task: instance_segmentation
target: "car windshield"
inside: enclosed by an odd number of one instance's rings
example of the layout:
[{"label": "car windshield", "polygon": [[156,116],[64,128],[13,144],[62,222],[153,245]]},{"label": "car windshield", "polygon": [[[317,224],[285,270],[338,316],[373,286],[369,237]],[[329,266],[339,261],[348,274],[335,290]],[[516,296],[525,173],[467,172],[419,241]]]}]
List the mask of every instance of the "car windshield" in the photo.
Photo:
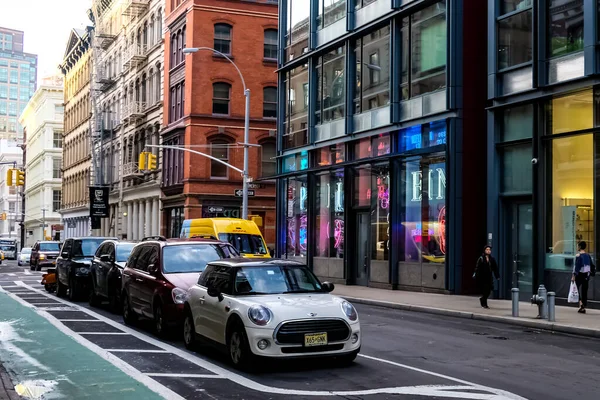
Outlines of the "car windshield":
[{"label": "car windshield", "polygon": [[0,248],[2,251],[9,252],[17,250],[15,246],[6,245],[2,245]]},{"label": "car windshield", "polygon": [[230,243],[239,251],[244,254],[259,254],[263,255],[268,253],[265,247],[262,239],[260,235],[256,235],[233,233],[219,233],[219,240]]},{"label": "car windshield", "polygon": [[303,266],[275,265],[267,265],[269,266],[251,267],[242,267],[236,272],[235,289],[235,294],[240,295],[272,294],[293,293],[304,293],[325,292],[316,276],[307,268]]},{"label": "car windshield", "polygon": [[116,261],[119,262],[126,262],[132,250],[135,245],[135,243],[123,243],[117,245],[116,257]]},{"label": "car windshield", "polygon": [[97,249],[104,240],[105,239],[82,239],[84,240],[79,239],[74,241],[73,246],[73,257],[93,257]]},{"label": "car windshield", "polygon": [[213,244],[190,244],[188,245],[165,246],[163,249],[163,270],[165,274],[174,273],[201,273],[209,262],[225,258],[230,258],[237,255],[231,251],[230,246]]},{"label": "car windshield", "polygon": [[21,254],[30,254],[32,251],[32,249],[30,248],[24,248],[21,250]]},{"label": "car windshield", "polygon": [[58,252],[60,249],[60,243],[56,242],[57,243],[40,243],[39,247],[39,251],[53,251]]}]

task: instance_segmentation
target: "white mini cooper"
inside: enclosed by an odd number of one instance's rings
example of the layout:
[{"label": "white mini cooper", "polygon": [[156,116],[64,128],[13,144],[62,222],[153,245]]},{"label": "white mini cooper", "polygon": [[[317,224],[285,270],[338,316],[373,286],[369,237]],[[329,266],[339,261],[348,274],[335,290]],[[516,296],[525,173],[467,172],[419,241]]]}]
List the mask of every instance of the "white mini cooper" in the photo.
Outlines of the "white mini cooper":
[{"label": "white mini cooper", "polygon": [[320,282],[314,274],[304,265],[296,262],[273,259],[262,261],[250,261],[243,259],[229,259],[210,262],[198,279],[198,283],[189,289],[185,303],[184,342],[187,348],[194,348],[199,337],[225,347],[232,363],[237,367],[247,367],[254,357],[300,357],[313,356],[334,357],[345,363],[352,363],[360,350],[361,343],[359,317],[356,310],[350,303],[329,293],[333,290],[333,284]]}]

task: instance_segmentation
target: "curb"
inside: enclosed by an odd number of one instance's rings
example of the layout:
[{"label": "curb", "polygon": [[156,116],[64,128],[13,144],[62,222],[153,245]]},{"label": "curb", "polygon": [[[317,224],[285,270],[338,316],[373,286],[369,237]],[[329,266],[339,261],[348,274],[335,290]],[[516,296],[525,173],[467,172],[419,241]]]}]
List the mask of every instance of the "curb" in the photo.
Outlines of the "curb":
[{"label": "curb", "polygon": [[359,298],[348,296],[338,295],[345,299],[354,303],[388,308],[400,310],[417,312],[468,319],[502,323],[511,325],[544,330],[553,332],[578,335],[595,338],[600,338],[600,330],[577,327],[538,320],[498,316],[446,309],[383,301]]}]

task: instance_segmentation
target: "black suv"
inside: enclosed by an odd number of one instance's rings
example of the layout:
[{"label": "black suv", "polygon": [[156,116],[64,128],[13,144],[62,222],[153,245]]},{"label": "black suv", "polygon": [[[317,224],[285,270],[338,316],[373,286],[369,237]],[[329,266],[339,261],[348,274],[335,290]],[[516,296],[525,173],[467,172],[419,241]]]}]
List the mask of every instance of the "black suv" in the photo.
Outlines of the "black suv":
[{"label": "black suv", "polygon": [[98,247],[106,240],[117,240],[116,238],[104,237],[82,237],[80,238],[69,238],[64,243],[60,255],[57,260],[56,265],[57,296],[62,297],[66,295],[67,289],[69,289],[69,296],[71,300],[76,300],[83,294],[88,292],[89,278],[91,263]]},{"label": "black suv", "polygon": [[48,267],[52,268],[55,264],[60,252],[61,243],[58,241],[37,241],[34,245],[32,249],[30,260],[30,269],[33,270],[40,271],[42,267]]}]

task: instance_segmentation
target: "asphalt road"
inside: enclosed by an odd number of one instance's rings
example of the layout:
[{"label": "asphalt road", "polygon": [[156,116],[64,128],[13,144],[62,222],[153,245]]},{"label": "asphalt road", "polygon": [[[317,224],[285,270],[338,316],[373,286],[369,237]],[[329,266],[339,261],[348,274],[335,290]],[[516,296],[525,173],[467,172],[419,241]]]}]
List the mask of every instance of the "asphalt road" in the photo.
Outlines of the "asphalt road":
[{"label": "asphalt road", "polygon": [[150,321],[142,321],[133,329],[123,325],[121,317],[108,311],[108,307],[92,308],[82,302],[74,304],[42,291],[38,277],[6,260],[0,268],[0,286],[21,300],[48,312],[70,332],[133,367],[139,373],[186,399],[352,399],[470,398],[475,399],[599,399],[600,340],[530,330],[499,324],[358,305],[363,334],[362,353],[352,367],[343,367],[319,360],[311,360],[280,363],[264,363],[252,373],[241,373],[230,367],[218,352],[206,348],[195,354],[186,350],[176,334],[168,340],[160,340],[153,335]]}]

